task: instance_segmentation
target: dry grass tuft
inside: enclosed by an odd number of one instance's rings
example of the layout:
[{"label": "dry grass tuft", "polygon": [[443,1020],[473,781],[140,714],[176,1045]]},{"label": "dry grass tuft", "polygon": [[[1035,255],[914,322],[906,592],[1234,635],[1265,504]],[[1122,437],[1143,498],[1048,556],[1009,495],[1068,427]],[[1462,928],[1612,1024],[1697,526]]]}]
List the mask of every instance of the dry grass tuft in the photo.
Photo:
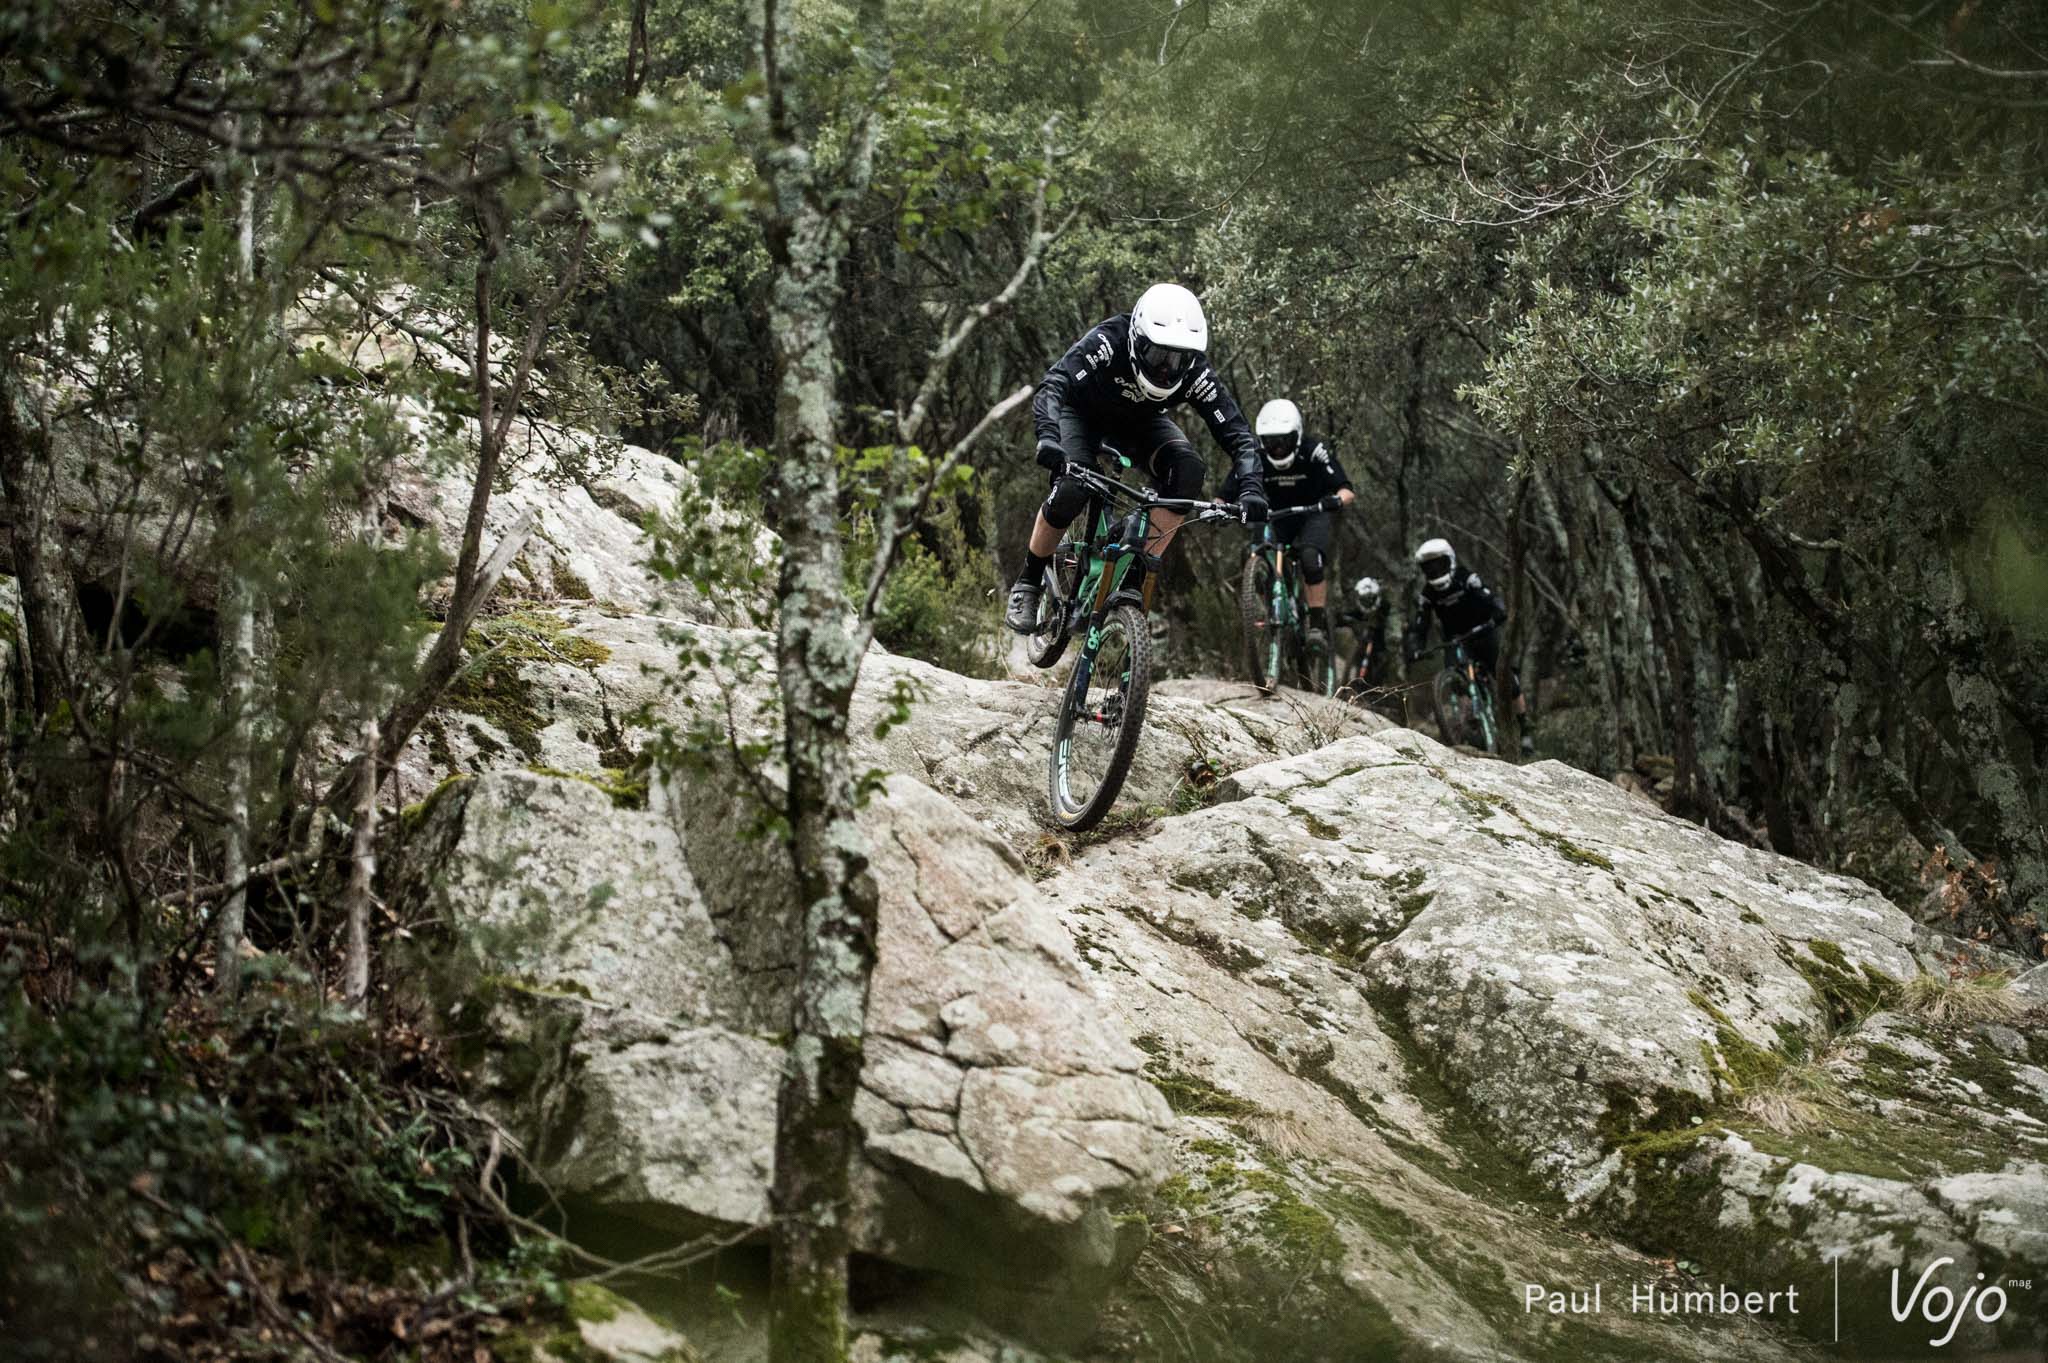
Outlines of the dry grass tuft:
[{"label": "dry grass tuft", "polygon": [[1836,1079],[1836,1070],[1844,1063],[1838,1051],[1831,1049],[1812,1060],[1788,1063],[1766,1084],[1753,1089],[1741,1097],[1739,1108],[1756,1122],[1770,1130],[1789,1135],[1827,1125],[1847,1105]]},{"label": "dry grass tuft", "polygon": [[1329,1154],[1315,1139],[1303,1119],[1294,1114],[1268,1111],[1245,1118],[1240,1124],[1246,1135],[1259,1146],[1283,1158],[1294,1159]]},{"label": "dry grass tuft", "polygon": [[2023,1010],[2025,1004],[2008,989],[2014,977],[2007,971],[1990,971],[1972,975],[1923,974],[1905,981],[1898,1005],[1901,1011],[1937,1024],[1993,1022],[2009,1019]]}]

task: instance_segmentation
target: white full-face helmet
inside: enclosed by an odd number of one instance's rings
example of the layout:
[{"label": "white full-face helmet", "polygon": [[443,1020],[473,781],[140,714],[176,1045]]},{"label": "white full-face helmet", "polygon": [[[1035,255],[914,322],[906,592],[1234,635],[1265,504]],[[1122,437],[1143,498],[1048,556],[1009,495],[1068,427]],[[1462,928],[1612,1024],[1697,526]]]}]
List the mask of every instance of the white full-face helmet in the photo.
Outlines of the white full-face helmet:
[{"label": "white full-face helmet", "polygon": [[1432,589],[1443,590],[1449,586],[1456,568],[1455,554],[1450,542],[1441,538],[1432,538],[1422,543],[1414,552],[1413,559],[1422,575]]},{"label": "white full-face helmet", "polygon": [[1276,470],[1285,469],[1293,463],[1300,448],[1303,431],[1302,417],[1296,405],[1287,399],[1276,399],[1266,403],[1260,410],[1255,421],[1255,431],[1268,465]]},{"label": "white full-face helmet", "polygon": [[1381,601],[1382,593],[1381,585],[1377,579],[1370,576],[1363,576],[1351,588],[1360,608],[1367,612],[1373,611]]},{"label": "white full-face helmet", "polygon": [[1148,287],[1131,312],[1130,355],[1139,387],[1154,401],[1171,397],[1188,377],[1197,356],[1207,349],[1208,335],[1205,316],[1195,294],[1180,285],[1163,283]]}]

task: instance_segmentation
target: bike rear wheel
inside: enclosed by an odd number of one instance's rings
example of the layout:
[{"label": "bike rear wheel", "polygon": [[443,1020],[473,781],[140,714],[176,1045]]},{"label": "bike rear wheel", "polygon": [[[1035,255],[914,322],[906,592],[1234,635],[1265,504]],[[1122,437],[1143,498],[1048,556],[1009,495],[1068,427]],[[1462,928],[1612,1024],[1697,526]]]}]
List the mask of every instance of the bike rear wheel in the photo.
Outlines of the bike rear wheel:
[{"label": "bike rear wheel", "polygon": [[1143,723],[1149,694],[1152,642],[1144,613],[1133,604],[1113,607],[1104,623],[1100,646],[1092,657],[1084,651],[1069,681],[1054,735],[1048,768],[1048,798],[1055,819],[1063,828],[1078,832],[1094,827],[1110,811],[1128,774]]},{"label": "bike rear wheel", "polygon": [[1305,637],[1302,646],[1304,689],[1326,698],[1336,694],[1338,678],[1335,656],[1329,645],[1330,633],[1322,610],[1304,607],[1308,612],[1310,625],[1323,625],[1322,642],[1313,642]]},{"label": "bike rear wheel", "polygon": [[1240,580],[1239,603],[1246,669],[1254,685],[1263,690],[1271,689],[1277,682],[1277,642],[1270,615],[1274,570],[1272,559],[1265,553],[1252,553],[1246,559]]},{"label": "bike rear wheel", "polygon": [[1068,627],[1073,598],[1079,587],[1085,543],[1075,526],[1071,526],[1056,548],[1052,560],[1046,571],[1038,609],[1038,627],[1025,641],[1027,657],[1034,667],[1044,670],[1056,664],[1065,651],[1070,637]]}]

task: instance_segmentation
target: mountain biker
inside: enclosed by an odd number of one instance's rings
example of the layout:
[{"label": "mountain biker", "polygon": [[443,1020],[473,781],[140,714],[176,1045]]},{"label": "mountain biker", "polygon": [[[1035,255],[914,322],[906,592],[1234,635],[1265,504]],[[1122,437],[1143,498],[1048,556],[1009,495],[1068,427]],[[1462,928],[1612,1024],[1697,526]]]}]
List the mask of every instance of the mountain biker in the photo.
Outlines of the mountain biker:
[{"label": "mountain biker", "polygon": [[[1419,573],[1419,584],[1404,637],[1404,662],[1412,664],[1420,658],[1426,646],[1432,619],[1441,625],[1446,643],[1470,631],[1479,631],[1465,642],[1469,655],[1480,670],[1492,677],[1497,674],[1500,646],[1498,627],[1508,618],[1505,604],[1472,569],[1459,567],[1453,547],[1446,539],[1432,538],[1419,545],[1412,556]],[[1533,753],[1533,741],[1526,701],[1518,680],[1510,671],[1507,680],[1516,714],[1522,718],[1521,748],[1525,756]]]},{"label": "mountain biker", "polygon": [[[1311,649],[1325,644],[1320,623],[1327,598],[1327,568],[1332,526],[1330,514],[1356,500],[1347,474],[1327,441],[1305,432],[1301,412],[1292,401],[1277,398],[1263,405],[1254,423],[1262,462],[1264,491],[1270,503],[1275,539],[1295,547],[1311,622],[1305,638]],[[1242,478],[1235,470],[1226,480],[1221,494],[1226,501],[1235,500]],[[1281,510],[1312,505],[1320,509],[1281,519]]]},{"label": "mountain biker", "polygon": [[1364,575],[1353,584],[1352,590],[1357,626],[1357,644],[1354,650],[1350,681],[1357,686],[1378,687],[1383,683],[1387,667],[1385,640],[1390,604],[1378,580]]},{"label": "mountain biker", "polygon": [[[1009,628],[1024,634],[1035,630],[1043,575],[1063,531],[1089,500],[1086,486],[1062,475],[1068,462],[1094,469],[1101,449],[1117,449],[1146,473],[1158,495],[1170,498],[1199,498],[1205,470],[1199,455],[1167,412],[1187,402],[1196,406],[1214,437],[1232,456],[1246,520],[1263,520],[1267,509],[1257,441],[1241,410],[1206,360],[1207,322],[1195,294],[1181,286],[1162,282],[1145,290],[1132,310],[1098,323],[1046,372],[1033,400],[1038,462],[1053,473],[1052,487],[1034,521],[1024,564],[1009,593],[1005,618]],[[1180,514],[1154,510],[1150,554],[1162,555],[1183,519]]]}]

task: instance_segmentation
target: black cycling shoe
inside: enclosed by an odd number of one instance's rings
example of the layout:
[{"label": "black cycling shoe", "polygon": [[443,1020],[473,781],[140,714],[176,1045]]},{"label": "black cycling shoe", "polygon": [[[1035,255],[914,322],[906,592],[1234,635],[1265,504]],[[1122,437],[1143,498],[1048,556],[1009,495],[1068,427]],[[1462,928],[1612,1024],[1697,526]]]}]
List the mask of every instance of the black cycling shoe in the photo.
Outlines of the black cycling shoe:
[{"label": "black cycling shoe", "polygon": [[1040,585],[1019,582],[1013,585],[1008,598],[1005,619],[1007,626],[1016,633],[1028,635],[1035,633],[1038,627],[1038,608],[1042,590]]}]

